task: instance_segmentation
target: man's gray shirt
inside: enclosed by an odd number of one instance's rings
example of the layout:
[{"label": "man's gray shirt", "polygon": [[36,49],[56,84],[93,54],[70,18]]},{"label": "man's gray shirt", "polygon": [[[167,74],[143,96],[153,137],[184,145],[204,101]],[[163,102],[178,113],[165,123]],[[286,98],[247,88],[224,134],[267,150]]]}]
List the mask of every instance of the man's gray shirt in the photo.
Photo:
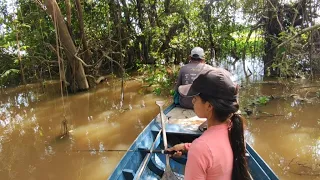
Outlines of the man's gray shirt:
[{"label": "man's gray shirt", "polygon": [[[209,69],[213,67],[209,65],[204,63],[191,62],[191,63],[184,65],[186,66],[181,67],[175,89],[177,92],[179,86],[182,85],[192,84],[192,83],[201,71],[205,69]],[[182,107],[191,109],[193,108],[192,99],[191,97],[184,97],[180,96],[179,101],[179,103]]]}]

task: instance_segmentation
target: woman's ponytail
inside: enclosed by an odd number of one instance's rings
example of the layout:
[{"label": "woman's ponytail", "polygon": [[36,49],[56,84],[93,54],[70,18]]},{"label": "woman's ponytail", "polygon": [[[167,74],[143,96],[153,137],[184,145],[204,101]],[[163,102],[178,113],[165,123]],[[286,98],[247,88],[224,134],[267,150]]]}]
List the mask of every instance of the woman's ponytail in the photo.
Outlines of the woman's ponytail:
[{"label": "woman's ponytail", "polygon": [[250,180],[252,179],[248,170],[247,160],[246,159],[245,154],[246,150],[244,138],[244,127],[243,118],[238,114],[234,114],[231,118],[231,122],[232,126],[230,129],[229,133],[229,137],[234,157],[233,162],[232,180]]}]

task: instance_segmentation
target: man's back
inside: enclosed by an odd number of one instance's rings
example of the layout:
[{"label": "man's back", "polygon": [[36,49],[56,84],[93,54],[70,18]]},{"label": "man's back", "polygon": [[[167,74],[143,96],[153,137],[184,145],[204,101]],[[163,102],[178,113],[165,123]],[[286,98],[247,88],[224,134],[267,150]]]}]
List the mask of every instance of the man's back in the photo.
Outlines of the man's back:
[{"label": "man's back", "polygon": [[[198,75],[202,70],[211,68],[213,67],[204,63],[191,62],[191,63],[184,65],[186,66],[181,67],[178,77],[178,80],[176,86],[176,91],[180,85],[184,85],[191,84]],[[193,108],[192,99],[193,98],[188,97],[184,97],[180,96],[179,101],[179,103],[182,107],[191,109]]]},{"label": "man's back", "polygon": [[181,79],[181,83],[178,82],[179,85],[182,85],[191,84],[200,72],[205,69],[211,68],[213,67],[204,63],[189,63],[182,67],[181,67],[180,71]]}]

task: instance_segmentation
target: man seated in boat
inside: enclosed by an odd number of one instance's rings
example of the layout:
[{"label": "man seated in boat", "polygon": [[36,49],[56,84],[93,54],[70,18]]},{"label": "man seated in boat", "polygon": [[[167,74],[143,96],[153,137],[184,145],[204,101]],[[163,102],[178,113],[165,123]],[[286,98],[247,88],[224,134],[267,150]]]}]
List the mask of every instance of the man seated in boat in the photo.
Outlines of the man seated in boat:
[{"label": "man seated in boat", "polygon": [[238,97],[239,86],[234,84],[227,72],[224,69],[218,68],[202,71],[192,84],[180,86],[178,90],[180,94],[186,97],[193,97],[192,101],[196,115],[201,118],[206,118],[208,123],[208,129],[198,138],[191,143],[185,143],[176,145],[167,151],[176,151],[174,156],[181,156],[183,151],[188,151],[188,157],[185,169],[185,180],[196,180],[224,179],[228,180],[235,179],[247,180],[251,179],[245,155],[245,145],[244,136],[243,117],[237,113],[239,109]]},{"label": "man seated in boat", "polygon": [[205,63],[205,55],[204,50],[200,47],[196,47],[191,50],[191,53],[188,59],[190,59],[189,63],[181,67],[178,76],[175,88],[175,93],[174,98],[175,104],[179,104],[182,107],[188,109],[193,109],[192,98],[188,97],[184,97],[179,94],[178,91],[178,87],[182,85],[192,84],[194,80],[202,70],[211,68],[213,67]]},{"label": "man seated in boat", "polygon": [[[175,88],[174,103],[179,105],[183,108],[189,109],[193,109],[192,98],[188,97],[181,96],[178,92],[178,90],[179,86],[183,85],[192,84],[192,83],[202,70],[210,69],[213,68],[213,67],[205,63],[205,55],[204,50],[200,47],[196,47],[191,50],[191,53],[189,57],[190,60],[188,64],[182,67],[181,68],[179,72],[178,77]],[[199,126],[199,130],[202,132],[207,129],[207,121],[206,121]]]}]

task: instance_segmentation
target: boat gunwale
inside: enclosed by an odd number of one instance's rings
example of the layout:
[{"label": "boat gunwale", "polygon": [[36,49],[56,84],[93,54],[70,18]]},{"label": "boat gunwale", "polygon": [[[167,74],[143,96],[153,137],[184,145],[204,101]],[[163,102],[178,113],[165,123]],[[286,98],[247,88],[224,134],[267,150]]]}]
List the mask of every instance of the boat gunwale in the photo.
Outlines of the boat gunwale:
[{"label": "boat gunwale", "polygon": [[[111,180],[111,178],[117,178],[120,176],[121,176],[122,171],[118,171],[117,173],[117,169],[121,167],[119,166],[124,166],[121,168],[124,168],[130,160],[131,159],[130,157],[134,155],[134,153],[130,153],[126,152],[121,158],[117,165],[115,167],[111,174],[109,175],[108,179]],[[137,148],[138,144],[137,145],[137,140],[141,138],[142,140],[144,135],[145,136],[148,130],[148,128],[151,133],[152,131],[151,127],[155,124],[156,118],[158,116],[155,116],[148,124],[139,134],[128,149],[129,150],[134,150],[134,148]],[[164,111],[164,114],[168,114],[175,106],[176,105],[172,103],[172,104],[167,107]],[[126,159],[128,159],[124,162],[122,161]],[[144,162],[144,159],[147,157],[144,157],[143,160]],[[150,159],[151,155],[149,158]]]}]

